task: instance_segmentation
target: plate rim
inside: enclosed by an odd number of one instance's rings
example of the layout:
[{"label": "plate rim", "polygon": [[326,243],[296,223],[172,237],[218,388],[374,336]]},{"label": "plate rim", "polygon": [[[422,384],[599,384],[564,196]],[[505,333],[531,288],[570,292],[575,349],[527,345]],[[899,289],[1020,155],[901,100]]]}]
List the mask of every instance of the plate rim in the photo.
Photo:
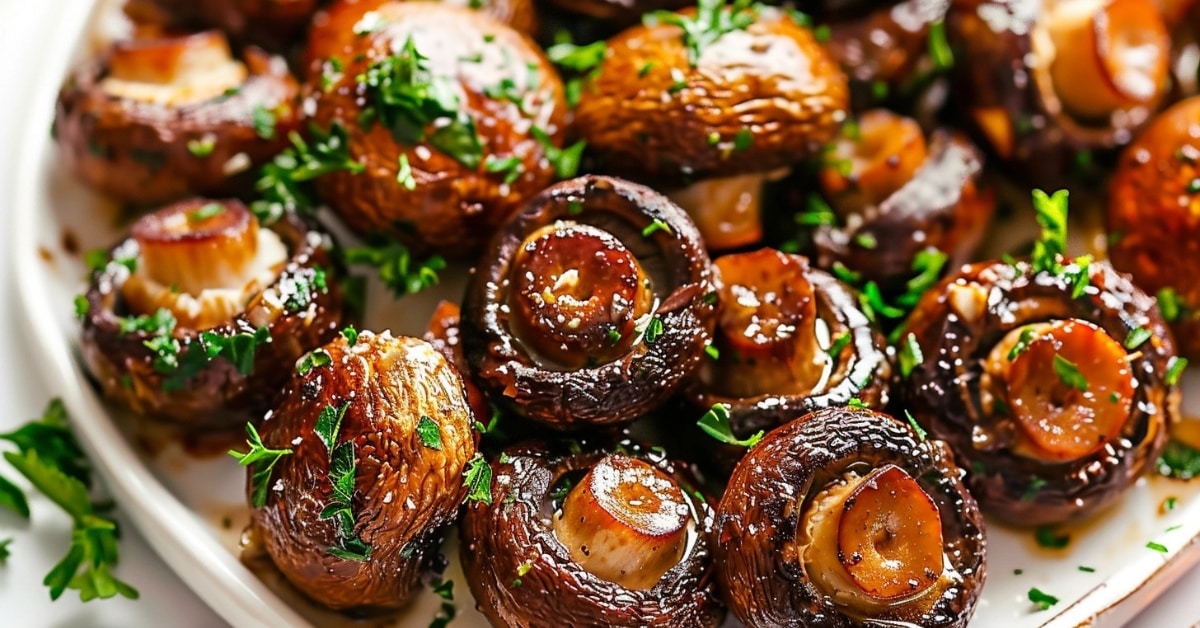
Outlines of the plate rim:
[{"label": "plate rim", "polygon": [[[27,351],[51,392],[63,399],[86,451],[125,514],[168,566],[213,611],[234,626],[312,625],[283,601],[202,526],[199,518],[159,481],[114,424],[75,356],[71,341],[52,324],[53,334],[45,331],[46,322],[59,317],[49,295],[35,280],[40,273],[20,271],[30,265],[46,263],[38,254],[38,191],[47,154],[53,145],[45,131],[52,122],[58,91],[83,34],[105,4],[100,0],[52,0],[59,8],[51,12],[59,18],[43,49],[40,65],[24,87],[31,87],[24,102],[24,127],[16,144],[22,157],[14,160],[12,184],[8,195],[13,214],[13,228],[7,237],[16,308],[26,329],[31,329],[40,350]],[[1042,623],[1043,628],[1063,628],[1127,622],[1200,562],[1200,502],[1196,502],[1183,514],[1193,521],[1186,542],[1162,554],[1145,555],[1111,575]]]}]

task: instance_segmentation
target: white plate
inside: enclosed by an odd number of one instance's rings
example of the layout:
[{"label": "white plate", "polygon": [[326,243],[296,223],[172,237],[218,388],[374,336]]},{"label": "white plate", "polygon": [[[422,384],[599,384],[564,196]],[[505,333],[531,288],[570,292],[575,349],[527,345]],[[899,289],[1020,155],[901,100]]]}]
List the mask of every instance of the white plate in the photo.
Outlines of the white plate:
[{"label": "white plate", "polygon": [[[27,328],[42,351],[35,353],[37,367],[71,410],[76,428],[112,492],[156,551],[200,597],[234,626],[339,624],[334,615],[321,612],[286,590],[279,595],[239,561],[238,536],[249,516],[243,501],[243,472],[230,457],[196,459],[171,446],[150,457],[134,446],[126,430],[130,421],[116,421],[84,375],[76,358],[78,332],[71,299],[82,290],[84,269],[79,257],[64,251],[64,232],[76,237],[80,251],[110,244],[122,235],[114,228],[114,210],[57,167],[49,134],[55,95],[70,60],[82,53],[93,4],[92,0],[64,0],[57,14],[63,17],[56,32],[46,34],[42,72],[33,92],[10,205],[16,213],[15,228],[8,236]],[[990,627],[1106,625],[1122,624],[1200,559],[1200,482],[1185,483],[1153,478],[1139,482],[1116,508],[1072,533],[1066,550],[1054,551],[1038,548],[1031,532],[991,526],[988,534],[989,576],[973,626]],[[406,299],[401,309],[375,289],[367,327],[419,334],[437,296],[460,296],[461,277],[443,284],[438,294]],[[475,610],[455,559],[448,577],[457,581],[456,593],[459,610],[456,627],[486,626]],[[396,623],[424,625],[435,615],[439,600],[427,593]],[[1026,598],[1031,586],[1061,598],[1052,610],[1037,612]],[[1187,375],[1185,405],[1200,406],[1200,379],[1195,373]],[[1180,504],[1173,512],[1161,513],[1159,506],[1170,495]],[[1169,549],[1165,554],[1145,547],[1152,540]]]}]

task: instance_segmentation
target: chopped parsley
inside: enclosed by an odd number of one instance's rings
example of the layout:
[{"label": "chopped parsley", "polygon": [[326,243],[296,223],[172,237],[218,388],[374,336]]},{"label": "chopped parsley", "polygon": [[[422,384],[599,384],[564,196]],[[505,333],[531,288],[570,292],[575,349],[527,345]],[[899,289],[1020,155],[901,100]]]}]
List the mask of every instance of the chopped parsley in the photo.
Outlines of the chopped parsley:
[{"label": "chopped parsley", "polygon": [[642,237],[648,237],[658,231],[663,231],[670,235],[672,232],[670,226],[664,221],[656,217],[651,223],[642,229],[641,233]]},{"label": "chopped parsley", "polygon": [[436,581],[430,584],[433,592],[439,596],[442,600],[438,613],[429,625],[429,628],[445,628],[456,616],[457,612],[457,608],[453,601],[454,600],[453,591],[454,582],[450,580],[439,582]]},{"label": "chopped parsley", "polygon": [[276,116],[272,111],[261,105],[255,105],[252,111],[252,124],[256,134],[262,139],[267,140],[272,140],[275,136]]},{"label": "chopped parsley", "polygon": [[1058,598],[1048,594],[1035,587],[1028,590],[1028,598],[1038,609],[1043,611],[1048,609],[1059,602]]},{"label": "chopped parsley", "polygon": [[160,372],[168,376],[163,382],[163,390],[169,392],[182,390],[187,383],[218,357],[227,361],[233,365],[239,374],[248,375],[253,371],[257,346],[272,342],[268,327],[262,327],[249,331],[239,332],[227,335],[211,331],[201,332],[197,341],[188,341],[182,349],[176,340],[172,338],[155,346],[146,345],[159,353],[159,359],[169,354],[174,361],[173,366]]},{"label": "chopped parsley", "polygon": [[1168,322],[1173,322],[1177,321],[1186,309],[1176,291],[1173,288],[1168,287],[1158,290],[1156,295],[1157,301],[1164,318]]},{"label": "chopped parsley", "polygon": [[352,503],[356,487],[357,463],[353,439],[338,443],[342,422],[350,403],[346,402],[339,407],[328,405],[323,408],[314,426],[313,430],[324,445],[329,455],[328,479],[332,489],[330,500],[318,517],[322,520],[332,519],[337,523],[338,544],[327,549],[328,553],[343,559],[361,562],[369,559],[372,548],[360,539],[354,529],[356,524]]},{"label": "chopped parsley", "polygon": [[1152,334],[1151,334],[1150,330],[1144,327],[1139,327],[1131,331],[1124,342],[1125,349],[1133,350],[1140,346],[1150,339]]},{"label": "chopped parsley", "polygon": [[311,140],[307,141],[294,131],[288,136],[292,146],[275,156],[272,162],[264,165],[255,186],[262,198],[252,204],[252,209],[262,223],[270,224],[287,210],[310,210],[316,206],[315,195],[311,188],[311,181],[326,174],[341,171],[357,174],[363,171],[366,166],[351,158],[346,130],[339,124],[335,122],[326,133],[311,125],[309,131]]},{"label": "chopped parsley", "polygon": [[442,257],[434,255],[424,260],[415,260],[407,247],[393,240],[387,240],[373,246],[353,247],[344,250],[345,260],[351,264],[361,264],[373,267],[377,270],[379,278],[397,297],[417,293],[438,283],[439,279],[437,272],[445,268],[446,264]]},{"label": "chopped parsley", "polygon": [[1062,383],[1070,388],[1074,388],[1082,392],[1088,391],[1088,382],[1086,378],[1079,370],[1076,364],[1064,358],[1060,355],[1056,353],[1053,360],[1053,368]]},{"label": "chopped parsley", "polygon": [[[355,80],[364,86],[369,104],[364,109],[358,123],[366,129],[377,122],[386,127],[397,141],[409,145],[425,141],[469,169],[477,168],[483,158],[483,148],[477,133],[474,120],[461,109],[456,85],[448,77],[433,75],[428,58],[417,50],[413,40],[410,36],[397,53],[374,62]],[[427,137],[425,129],[436,122],[437,126]]]},{"label": "chopped parsley", "polygon": [[220,215],[226,211],[225,206],[219,203],[213,202],[203,205],[198,209],[188,213],[187,218],[188,222],[197,223],[202,222]]},{"label": "chopped parsley", "polygon": [[914,334],[910,331],[905,337],[898,354],[899,369],[903,378],[907,379],[915,368],[924,362],[922,350]]},{"label": "chopped parsley", "polygon": [[1035,189],[1032,193],[1036,219],[1041,228],[1041,235],[1034,245],[1031,260],[1034,272],[1047,272],[1058,275],[1062,270],[1061,259],[1066,249],[1068,202],[1068,190],[1059,190],[1051,196],[1040,190]]},{"label": "chopped parsley", "polygon": [[251,466],[251,472],[252,506],[259,509],[265,505],[273,468],[282,457],[293,453],[293,449],[272,449],[265,446],[259,434],[253,424],[248,422],[246,426],[248,451],[244,453],[236,450],[230,450],[228,454],[236,459],[241,466]]},{"label": "chopped parsley", "polygon": [[714,345],[710,343],[705,348],[705,352],[708,357],[713,360],[720,360],[720,353],[719,348]]},{"label": "chopped parsley", "polygon": [[1169,553],[1168,548],[1164,545],[1155,541],[1151,541],[1146,544],[1146,547],[1157,552],[1164,553],[1164,554]]},{"label": "chopped parsley", "polygon": [[1168,361],[1167,368],[1164,378],[1165,383],[1170,386],[1178,384],[1179,379],[1188,363],[1186,358],[1176,356],[1172,356]]},{"label": "chopped parsley", "polygon": [[930,25],[928,36],[928,48],[930,57],[936,70],[943,71],[952,68],[954,64],[954,55],[946,37],[944,20],[937,20]]},{"label": "chopped parsley", "polygon": [[6,538],[0,541],[0,566],[5,564],[10,555],[9,547],[13,541],[13,538]]},{"label": "chopped parsley", "polygon": [[410,191],[415,190],[417,183],[414,177],[412,169],[408,159],[407,154],[401,153],[398,158],[398,168],[396,180],[403,188]]},{"label": "chopped parsley", "polygon": [[1052,528],[1048,526],[1039,526],[1035,532],[1035,538],[1039,546],[1048,549],[1062,549],[1068,547],[1071,537],[1067,534],[1059,534]]},{"label": "chopped parsley", "polygon": [[441,451],[443,446],[442,441],[442,437],[440,425],[433,419],[426,415],[421,415],[416,426],[416,432],[419,439],[424,446],[430,449]]},{"label": "chopped parsley", "polygon": [[520,158],[514,155],[506,158],[500,158],[495,155],[489,155],[485,161],[484,166],[485,172],[492,173],[505,173],[503,181],[505,185],[510,185],[516,181],[524,171],[522,162]]},{"label": "chopped parsley", "polygon": [[1086,573],[1095,573],[1096,569],[1092,567],[1084,565],[1080,565],[1076,568],[1081,572]]},{"label": "chopped parsley", "polygon": [[481,502],[488,505],[492,504],[492,469],[489,463],[479,452],[470,460],[464,473],[464,485],[468,489],[465,499],[469,501]]},{"label": "chopped parsley", "polygon": [[554,169],[557,177],[561,179],[568,179],[574,177],[578,170],[583,151],[586,146],[586,141],[581,140],[566,148],[560,148],[555,145],[547,132],[536,126],[530,128],[531,135],[537,140],[542,147],[547,160]]},{"label": "chopped parsley", "polygon": [[806,209],[802,212],[798,213],[793,217],[797,225],[812,227],[819,226],[831,226],[837,224],[836,215],[833,210],[825,200],[819,195],[815,193],[812,193],[807,196]]},{"label": "chopped parsley", "polygon": [[358,332],[353,325],[348,325],[341,330],[341,334],[346,340],[349,347],[355,346],[358,338]]},{"label": "chopped parsley", "polygon": [[1017,341],[1010,349],[1007,355],[1008,361],[1013,361],[1022,354],[1027,351],[1030,343],[1035,339],[1036,335],[1035,327],[1026,327],[1021,330]]},{"label": "chopped parsley", "polygon": [[1157,462],[1157,468],[1160,474],[1174,479],[1187,480],[1200,475],[1200,451],[1177,439],[1170,439],[1167,443]]},{"label": "chopped parsley", "polygon": [[665,331],[664,323],[661,318],[655,316],[648,321],[640,332],[643,336],[643,341],[648,345],[653,345],[662,336]]},{"label": "chopped parsley", "polygon": [[74,296],[74,308],[76,317],[82,320],[87,316],[90,310],[90,303],[84,294]]},{"label": "chopped parsley", "polygon": [[752,132],[749,128],[743,127],[736,132],[734,139],[734,150],[741,151],[750,148],[753,142],[753,137]]},{"label": "chopped parsley", "polygon": [[186,144],[186,148],[193,156],[201,158],[211,155],[215,148],[216,140],[212,136],[206,135],[203,139],[198,139],[188,140]]},{"label": "chopped parsley", "polygon": [[609,329],[606,334],[606,338],[607,342],[611,345],[616,345],[622,339],[622,335],[620,331],[614,327]]},{"label": "chopped parsley", "polygon": [[296,374],[302,376],[306,375],[314,368],[331,364],[332,358],[326,350],[321,348],[317,348],[304,356],[298,364],[296,370]]},{"label": "chopped parsley", "polygon": [[578,46],[569,41],[557,43],[546,48],[547,57],[556,65],[562,68],[578,72],[587,72],[599,66],[604,60],[607,49],[606,42],[602,40],[582,46]]},{"label": "chopped parsley", "polygon": [[729,423],[729,406],[721,403],[714,404],[696,423],[703,431],[716,440],[722,443],[748,448],[752,448],[760,442],[764,436],[765,432],[761,430],[747,439],[737,439]]},{"label": "chopped parsley", "polygon": [[844,330],[839,335],[834,338],[826,352],[831,357],[836,359],[841,353],[852,341],[852,336],[850,330]]},{"label": "chopped parsley", "polygon": [[659,10],[648,13],[643,16],[643,23],[651,27],[661,24],[676,26],[683,30],[683,40],[686,47],[689,64],[695,68],[705,48],[716,42],[726,34],[738,30],[743,30],[753,24],[758,15],[758,6],[751,0],[736,0],[728,7],[723,0],[699,0],[694,16],[686,16],[675,12]]}]

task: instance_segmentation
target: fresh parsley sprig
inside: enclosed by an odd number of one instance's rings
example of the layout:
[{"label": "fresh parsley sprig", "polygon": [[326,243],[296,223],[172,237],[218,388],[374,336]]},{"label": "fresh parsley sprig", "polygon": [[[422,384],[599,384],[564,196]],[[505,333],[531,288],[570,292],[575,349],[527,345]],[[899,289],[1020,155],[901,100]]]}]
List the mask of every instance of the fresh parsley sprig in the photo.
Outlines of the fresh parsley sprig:
[{"label": "fresh parsley sprig", "polygon": [[263,507],[266,502],[267,491],[270,485],[270,478],[274,467],[282,457],[293,453],[293,449],[272,449],[265,446],[258,432],[251,422],[246,424],[248,452],[233,450],[226,452],[231,456],[235,458],[241,466],[252,466],[251,484],[252,492],[252,505],[257,508]]},{"label": "fresh parsley sprig", "polygon": [[347,402],[337,407],[328,405],[323,408],[313,428],[329,454],[329,470],[327,476],[332,489],[331,499],[319,515],[320,520],[334,519],[338,526],[339,544],[327,549],[330,554],[344,559],[362,562],[370,558],[372,548],[359,537],[355,530],[356,520],[352,504],[356,487],[357,463],[354,440],[338,443],[342,422],[351,403]]},{"label": "fresh parsley sprig", "polygon": [[365,166],[351,157],[347,133],[339,123],[334,122],[326,133],[314,125],[309,126],[309,140],[305,140],[299,133],[292,131],[288,136],[292,146],[275,156],[273,161],[263,166],[255,186],[262,198],[252,204],[251,208],[262,223],[271,224],[287,211],[308,211],[314,209],[317,204],[311,182],[317,178],[333,172],[346,171],[355,174],[362,172]]},{"label": "fresh parsley sprig", "polygon": [[661,24],[676,26],[683,30],[683,40],[687,50],[688,61],[692,68],[696,66],[705,48],[713,44],[728,33],[739,30],[744,30],[755,22],[758,14],[758,6],[751,0],[736,0],[730,5],[726,5],[725,0],[699,0],[694,17],[670,11],[659,10],[648,13],[643,17],[643,23],[648,26],[655,26]]},{"label": "fresh parsley sprig", "polygon": [[376,244],[345,249],[343,253],[347,263],[367,265],[375,268],[381,281],[398,297],[419,292],[439,282],[438,272],[447,266],[442,256],[434,255],[422,260],[415,259],[408,247],[393,240],[376,239]]},{"label": "fresh parsley sprig", "polygon": [[468,463],[464,473],[464,485],[468,489],[465,500],[479,502],[490,505],[493,501],[492,494],[492,481],[493,473],[491,465],[479,452]]},{"label": "fresh parsley sprig", "polygon": [[765,434],[762,430],[746,439],[738,439],[733,433],[729,421],[729,408],[726,404],[716,403],[698,420],[697,425],[710,436],[721,443],[744,447],[748,449],[753,447],[761,441]]}]

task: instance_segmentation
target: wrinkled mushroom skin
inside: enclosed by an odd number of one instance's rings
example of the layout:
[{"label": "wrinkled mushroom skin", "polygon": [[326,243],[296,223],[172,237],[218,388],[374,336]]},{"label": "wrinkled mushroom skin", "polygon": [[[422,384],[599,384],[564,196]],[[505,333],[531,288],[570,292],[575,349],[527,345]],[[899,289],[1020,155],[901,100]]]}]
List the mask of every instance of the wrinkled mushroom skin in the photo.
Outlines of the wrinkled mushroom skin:
[{"label": "wrinkled mushroom skin", "polygon": [[650,464],[681,489],[691,516],[689,540],[682,557],[651,588],[629,588],[594,575],[577,563],[552,526],[557,506],[553,491],[569,476],[578,482],[581,475],[605,459],[606,453],[591,448],[575,454],[534,445],[525,445],[507,449],[503,462],[493,462],[492,503],[469,501],[460,528],[463,567],[478,608],[494,626],[545,627],[600,625],[716,627],[725,614],[718,600],[712,566],[709,534],[713,520],[710,505],[692,495],[697,484],[687,473],[665,458],[630,453],[630,457]]},{"label": "wrinkled mushroom skin", "polygon": [[[950,267],[965,263],[974,252],[994,212],[995,203],[992,192],[982,186],[983,157],[973,144],[963,136],[939,129],[930,137],[928,151],[912,160],[915,169],[902,173],[906,149],[876,151],[866,148],[861,156],[866,163],[860,168],[857,159],[851,159],[852,169],[847,193],[833,194],[830,184],[822,187],[839,217],[839,225],[819,225],[811,232],[818,266],[829,269],[839,263],[862,276],[864,281],[875,281],[885,293],[904,292],[904,285],[914,274],[914,262],[920,253],[932,248],[945,253]],[[866,187],[868,179],[882,192],[873,195]],[[875,183],[878,178],[895,180]],[[864,122],[861,133],[869,133]],[[879,115],[869,111],[866,116]]]},{"label": "wrinkled mushroom skin", "polygon": [[956,53],[955,93],[973,127],[1002,161],[1034,185],[1059,187],[1074,166],[1077,151],[1103,150],[1125,145],[1160,106],[1169,88],[1168,65],[1170,41],[1162,17],[1152,0],[954,0],[945,20],[947,36]]},{"label": "wrinkled mushroom skin", "polygon": [[611,172],[642,180],[683,182],[709,177],[768,171],[790,165],[814,153],[833,136],[846,113],[848,90],[845,76],[812,35],[779,12],[765,7],[748,29],[731,31],[703,49],[694,68],[690,64],[681,28],[664,24],[655,26],[635,25],[609,41],[605,57],[597,75],[585,86],[575,117],[576,129]]},{"label": "wrinkled mushroom skin", "polygon": [[431,344],[463,377],[464,390],[474,415],[482,421],[491,414],[486,397],[480,389],[469,377],[470,370],[462,349],[460,333],[460,323],[461,313],[458,305],[449,301],[440,301],[432,314],[423,339]]},{"label": "wrinkled mushroom skin", "polygon": [[135,22],[182,29],[219,28],[236,41],[279,51],[284,49],[301,37],[311,18],[321,4],[321,0],[206,0],[198,3],[193,0],[130,0],[123,9]]},{"label": "wrinkled mushroom skin", "polygon": [[[897,622],[925,626],[965,626],[971,617],[985,578],[984,518],[961,480],[962,474],[944,442],[922,441],[903,423],[866,409],[830,408],[806,415],[769,433],[737,466],[719,505],[713,539],[718,578],[730,610],[749,627],[882,625]],[[825,509],[821,498],[827,488],[849,472],[864,476],[875,470],[897,470],[909,479],[891,489],[907,487],[882,500],[882,508],[895,507],[908,543],[917,546],[900,548],[919,557],[933,551],[944,556],[944,570],[921,584],[929,586],[912,598],[879,602],[873,609],[856,608],[847,589],[829,590],[825,583],[840,566],[820,563],[834,556],[860,584],[874,590],[879,578],[852,571],[872,566],[864,551],[863,564],[845,563],[845,547],[862,547],[880,543],[857,530],[846,530],[862,513],[854,513],[853,498],[846,503],[837,552],[820,544],[804,526]],[[913,534],[911,517],[899,514],[903,505],[919,505],[926,534]],[[940,549],[927,543],[940,530],[942,541]],[[875,516],[887,521],[886,512]],[[888,586],[875,593],[886,595]]]},{"label": "wrinkled mushroom skin", "polygon": [[[293,454],[281,457],[273,469],[264,507],[253,509],[252,520],[272,561],[292,584],[316,601],[335,610],[378,611],[403,607],[418,583],[425,557],[437,551],[436,531],[454,521],[466,492],[461,474],[476,450],[472,413],[464,396],[460,376],[432,346],[420,340],[363,331],[352,348],[341,336],[324,347],[332,361],[291,379],[276,410],[261,424],[260,433],[266,447],[293,449]],[[353,442],[356,468],[352,505],[355,535],[371,548],[368,560],[358,562],[328,553],[342,541],[336,519],[320,517],[333,498],[330,482],[329,451],[314,429],[323,409],[345,407],[337,443]],[[422,415],[437,422],[442,449],[430,448],[416,433]]]},{"label": "wrinkled mushroom skin", "polygon": [[[88,184],[119,200],[139,206],[158,205],[194,195],[222,196],[251,190],[256,165],[264,163],[286,146],[288,132],[299,128],[298,85],[283,60],[254,49],[246,49],[242,58],[247,74],[244,81],[205,99],[174,104],[146,101],[110,93],[105,86],[115,52],[111,49],[74,70],[59,94],[53,131],[64,163]],[[147,43],[160,49],[149,54],[157,61],[176,50],[196,45],[198,38],[219,37],[210,32]],[[274,119],[272,138],[264,139],[256,130],[255,119],[267,113]],[[117,46],[140,46],[118,42]]]},{"label": "wrinkled mushroom skin", "polygon": [[[1047,272],[1033,273],[1024,261],[1015,268],[997,261],[966,266],[925,295],[908,321],[906,331],[914,334],[925,360],[911,372],[906,391],[911,412],[930,434],[951,444],[962,466],[972,470],[968,482],[972,493],[993,517],[1019,525],[1041,525],[1082,518],[1112,503],[1154,464],[1167,439],[1168,425],[1178,418],[1179,391],[1164,381],[1175,344],[1153,300],[1103,261],[1089,266],[1090,285],[1082,296],[1072,299],[1072,283]],[[1011,349],[1012,339],[1030,327],[1027,353],[1033,353],[1039,325],[1072,319],[1093,325],[1109,337],[1085,354],[1101,357],[1114,345],[1121,353],[1128,334],[1140,327],[1150,331],[1150,339],[1124,355],[1122,365],[1134,379],[1128,413],[1115,438],[1104,438],[1087,448],[1093,452],[1063,460],[1035,452],[1012,414],[1022,414],[1015,405],[1029,402],[1026,389],[1005,388],[1004,375],[990,365],[999,362],[1004,369],[1016,369],[1026,355]],[[1044,398],[1057,399],[1064,387],[1056,371],[1044,366],[1034,381]],[[1123,408],[1126,398],[1120,387],[1110,389],[1118,395],[1112,402],[1101,386],[1102,378],[1084,373],[1093,393],[1106,398],[1091,403]],[[1090,368],[1076,357],[1080,370]]]},{"label": "wrinkled mushroom skin", "polygon": [[[746,438],[761,430],[772,430],[797,416],[826,407],[844,405],[855,397],[871,408],[883,409],[889,401],[888,384],[892,371],[884,338],[867,320],[853,291],[828,273],[808,267],[803,257],[765,249],[757,252],[723,256],[715,262],[719,275],[718,323],[714,343],[719,352],[717,360],[706,359],[684,393],[696,407],[707,409],[719,402],[729,407],[729,423],[736,437]],[[738,348],[756,333],[769,333],[773,337],[763,345],[784,345],[787,356],[755,356]],[[803,312],[790,311],[789,302],[799,299],[789,293],[802,282],[809,285],[811,309]],[[752,304],[732,325],[725,325],[730,310],[742,308],[740,300]],[[729,389],[734,382],[741,382],[740,386],[766,390],[741,390],[754,394],[733,395]],[[847,334],[849,338],[835,355],[830,354],[835,340]],[[803,360],[814,366],[804,373],[792,363]],[[799,350],[792,343],[806,342]]]},{"label": "wrinkled mushroom skin", "polygon": [[[628,422],[659,405],[696,369],[713,332],[715,287],[710,262],[695,228],[682,210],[649,188],[615,178],[588,176],[559,183],[530,200],[496,235],[467,287],[461,323],[463,348],[475,378],[495,402],[514,407],[518,413],[559,429]],[[568,284],[579,316],[570,322],[550,308],[548,298],[536,315],[538,326],[528,330],[515,303],[528,301],[517,287],[534,277],[547,281],[546,289],[527,296],[535,299]],[[521,333],[551,333],[587,348],[583,358],[605,353],[606,360],[590,359],[579,369],[566,369],[560,361],[540,355],[530,347],[538,337]],[[599,246],[591,263],[587,256],[535,257],[521,255],[538,233],[553,243],[559,225],[582,242],[579,248]],[[630,305],[621,295],[634,271],[618,272],[606,264],[612,258],[640,269],[638,291],[650,291],[649,307],[629,321]],[[647,342],[645,332],[656,320],[661,321],[661,334]],[[580,267],[554,268],[565,260],[579,263]],[[644,230],[655,225],[665,226],[643,236]],[[573,350],[563,357],[579,358]]]},{"label": "wrinkled mushroom skin", "polygon": [[[471,257],[521,201],[547,186],[555,176],[544,146],[532,133],[531,127],[542,129],[556,146],[562,142],[566,109],[561,81],[548,61],[529,39],[486,15],[465,8],[427,2],[387,2],[365,11],[363,6],[341,2],[328,10],[328,18],[315,26],[310,36],[310,85],[314,107],[312,121],[323,130],[336,123],[347,129],[350,158],[366,166],[362,173],[338,171],[317,179],[318,193],[357,233],[383,232],[417,248],[455,257]],[[364,110],[379,107],[371,89],[357,79],[372,65],[394,55],[411,58],[402,50],[409,38],[435,78],[457,97],[459,111],[472,121],[481,149],[477,165],[463,162],[431,144],[436,121],[426,127],[425,139],[411,145],[399,141],[381,121],[359,126]],[[490,163],[517,156],[521,173],[509,184],[504,171],[486,171]],[[412,191],[397,180],[402,154],[412,169]],[[322,72],[328,71],[333,58],[344,68],[329,75],[328,89],[322,88]],[[504,94],[487,95],[507,81],[513,82]]]},{"label": "wrinkled mushroom skin", "polygon": [[[199,343],[201,331],[225,337],[253,333],[262,326],[269,330],[270,342],[256,345],[252,370],[244,375],[224,356],[213,359],[191,378],[169,384],[179,369],[161,370],[155,367],[156,353],[143,344],[156,334],[139,331],[121,334],[121,319],[154,312],[133,312],[123,290],[132,276],[127,266],[110,261],[104,269],[94,272],[86,296],[88,310],[82,321],[81,349],[86,366],[110,400],[137,413],[169,422],[189,430],[219,430],[239,427],[266,410],[300,357],[336,336],[345,316],[342,292],[336,280],[339,267],[330,260],[327,238],[290,214],[269,227],[287,247],[287,258],[272,270],[279,274],[267,285],[248,295],[243,309],[231,318],[207,329],[177,324],[171,336],[180,344],[179,360],[183,364],[189,353],[205,351]],[[139,256],[138,242],[131,238],[115,246],[109,257],[126,258]],[[324,291],[314,281],[319,268],[325,275]]]},{"label": "wrinkled mushroom skin", "polygon": [[1174,290],[1182,307],[1172,326],[1181,353],[1192,359],[1200,359],[1200,194],[1192,188],[1200,178],[1200,97],[1192,97],[1177,104],[1158,116],[1123,153],[1109,185],[1108,230],[1112,235],[1108,252],[1115,267],[1131,274],[1139,286],[1152,294],[1167,288]]}]

